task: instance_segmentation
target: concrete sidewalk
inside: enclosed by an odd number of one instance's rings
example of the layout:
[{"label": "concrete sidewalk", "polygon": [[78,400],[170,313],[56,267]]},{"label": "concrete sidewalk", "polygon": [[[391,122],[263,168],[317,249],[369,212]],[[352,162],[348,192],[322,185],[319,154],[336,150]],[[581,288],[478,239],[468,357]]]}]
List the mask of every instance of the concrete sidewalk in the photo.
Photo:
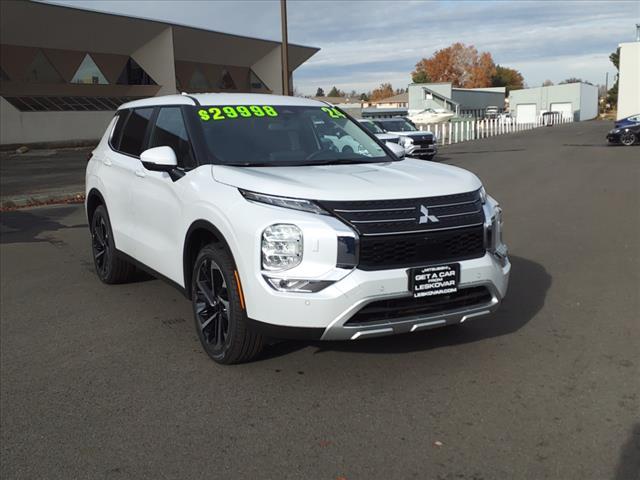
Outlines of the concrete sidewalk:
[{"label": "concrete sidewalk", "polygon": [[88,147],[73,148],[50,150],[33,150],[23,154],[11,153],[0,153],[0,207],[4,209],[52,203],[62,203],[82,199],[84,195],[84,177],[87,158],[92,149]]}]

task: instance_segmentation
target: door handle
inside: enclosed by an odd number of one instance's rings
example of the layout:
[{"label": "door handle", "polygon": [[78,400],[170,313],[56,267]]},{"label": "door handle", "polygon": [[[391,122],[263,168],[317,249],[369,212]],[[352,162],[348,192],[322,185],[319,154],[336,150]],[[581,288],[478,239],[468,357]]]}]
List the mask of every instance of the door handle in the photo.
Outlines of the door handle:
[{"label": "door handle", "polygon": [[103,159],[103,164],[106,166],[110,166],[112,165],[112,161],[110,159],[106,158]]},{"label": "door handle", "polygon": [[135,173],[135,175],[139,177],[144,178],[146,177],[146,173],[142,170],[136,170]]}]

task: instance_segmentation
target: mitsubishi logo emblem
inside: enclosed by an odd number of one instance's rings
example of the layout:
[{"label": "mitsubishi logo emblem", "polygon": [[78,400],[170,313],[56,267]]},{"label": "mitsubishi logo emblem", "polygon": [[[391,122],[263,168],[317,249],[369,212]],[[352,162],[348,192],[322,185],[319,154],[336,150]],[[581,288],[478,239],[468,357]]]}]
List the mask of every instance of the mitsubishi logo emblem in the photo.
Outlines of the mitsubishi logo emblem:
[{"label": "mitsubishi logo emblem", "polygon": [[419,224],[425,224],[430,222],[434,223],[439,222],[439,219],[434,215],[429,215],[429,212],[427,207],[423,205],[421,205],[420,210]]}]

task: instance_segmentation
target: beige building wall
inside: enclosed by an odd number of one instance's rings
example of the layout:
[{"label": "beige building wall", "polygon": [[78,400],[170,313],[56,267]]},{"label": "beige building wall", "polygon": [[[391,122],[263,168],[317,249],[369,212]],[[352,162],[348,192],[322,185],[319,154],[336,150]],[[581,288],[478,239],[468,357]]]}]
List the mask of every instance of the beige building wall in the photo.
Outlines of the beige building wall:
[{"label": "beige building wall", "polygon": [[617,119],[621,119],[633,115],[640,113],[640,42],[620,43],[620,53],[618,95]]},{"label": "beige building wall", "polygon": [[98,140],[104,132],[109,122],[113,118],[114,112],[108,111],[93,111],[21,112],[7,102],[4,98],[0,98],[0,144],[4,145],[11,144],[22,144],[76,140],[74,141]]},{"label": "beige building wall", "polygon": [[132,53],[131,56],[161,87],[157,95],[163,95],[176,93],[175,67],[173,37],[173,29],[170,26],[161,33]]},{"label": "beige building wall", "polygon": [[251,66],[252,69],[256,74],[274,94],[283,94],[281,61],[281,48],[279,45]]}]

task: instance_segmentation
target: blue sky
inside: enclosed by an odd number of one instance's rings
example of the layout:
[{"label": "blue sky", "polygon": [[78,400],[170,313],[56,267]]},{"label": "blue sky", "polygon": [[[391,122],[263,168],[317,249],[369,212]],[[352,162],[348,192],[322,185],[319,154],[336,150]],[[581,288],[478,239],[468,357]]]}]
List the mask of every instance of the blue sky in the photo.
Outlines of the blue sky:
[{"label": "blue sky", "polygon": [[[391,82],[395,88],[406,87],[416,62],[455,42],[474,44],[479,50],[491,52],[496,63],[518,69],[529,86],[538,86],[546,79],[558,82],[569,77],[577,77],[602,85],[607,71],[611,80],[615,71],[607,58],[619,43],[635,40],[635,23],[640,23],[640,1],[470,1],[370,1],[288,0],[289,38],[291,42],[318,47],[322,50],[296,71],[293,82],[301,93],[313,94],[318,86],[327,90],[334,85],[343,90],[369,90],[384,82]],[[279,0],[236,1],[76,0],[53,0],[50,2],[104,11],[150,18],[261,38],[280,40]]]}]

